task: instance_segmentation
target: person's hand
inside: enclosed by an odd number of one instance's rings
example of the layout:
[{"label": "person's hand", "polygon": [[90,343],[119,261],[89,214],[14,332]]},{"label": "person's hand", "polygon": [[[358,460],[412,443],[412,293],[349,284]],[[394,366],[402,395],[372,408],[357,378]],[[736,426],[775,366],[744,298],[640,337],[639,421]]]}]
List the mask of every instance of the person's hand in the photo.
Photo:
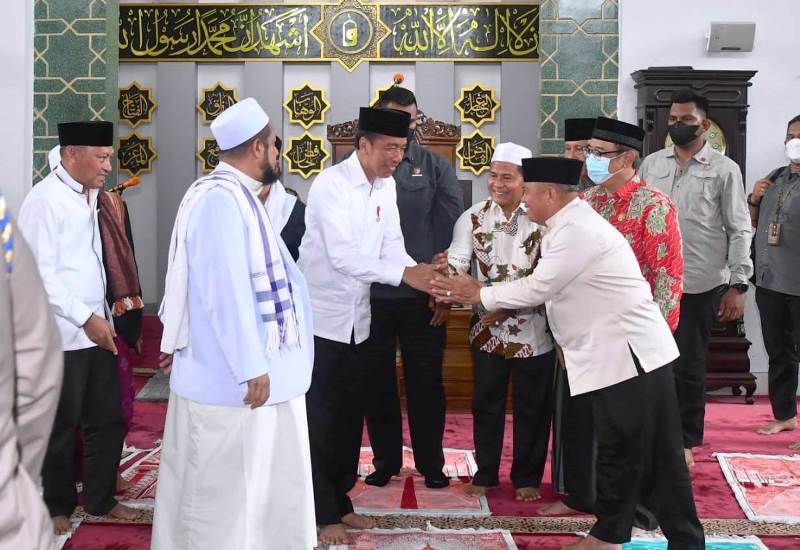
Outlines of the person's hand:
[{"label": "person's hand", "polygon": [[428,307],[433,310],[433,314],[430,323],[431,326],[440,326],[447,321],[451,307],[451,304],[439,303],[436,302],[433,296],[429,296]]},{"label": "person's hand", "polygon": [[740,293],[737,289],[731,288],[726,291],[721,300],[718,314],[720,322],[727,322],[737,320],[741,318],[744,312],[745,302],[745,293]]},{"label": "person's hand", "polygon": [[411,287],[429,294],[431,290],[430,284],[434,271],[434,267],[430,264],[421,263],[414,266],[406,267],[402,277],[402,281]]},{"label": "person's hand", "polygon": [[448,277],[436,273],[431,281],[432,293],[438,302],[448,303],[476,304],[480,304],[480,290],[483,285],[475,279],[467,275],[461,274]]},{"label": "person's hand", "polygon": [[500,309],[486,314],[480,320],[485,324],[498,326],[511,316],[512,311],[504,309]]},{"label": "person's hand", "polygon": [[113,327],[109,322],[93,313],[83,326],[84,332],[90,340],[102,348],[112,352],[116,356],[118,352],[114,340],[116,334]]},{"label": "person's hand", "polygon": [[172,366],[173,358],[173,354],[160,353],[159,358],[159,368],[163,369],[165,374],[170,374]]},{"label": "person's hand", "polygon": [[761,201],[767,190],[773,186],[773,183],[769,179],[763,178],[755,183],[751,197],[751,201],[755,204],[759,204]]},{"label": "person's hand", "polygon": [[264,374],[247,382],[248,390],[246,395],[243,401],[245,405],[249,405],[252,410],[263,405],[269,397],[270,391],[270,382],[268,374]]},{"label": "person's hand", "polygon": [[447,274],[449,269],[448,262],[448,251],[446,250],[433,256],[432,262],[431,262],[435,269],[443,274]]}]

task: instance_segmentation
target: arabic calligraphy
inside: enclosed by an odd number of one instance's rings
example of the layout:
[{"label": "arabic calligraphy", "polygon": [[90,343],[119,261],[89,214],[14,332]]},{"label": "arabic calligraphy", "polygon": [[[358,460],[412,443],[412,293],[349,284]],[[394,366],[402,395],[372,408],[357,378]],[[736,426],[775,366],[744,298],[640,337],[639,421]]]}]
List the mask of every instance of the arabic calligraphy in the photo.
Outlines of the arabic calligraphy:
[{"label": "arabic calligraphy", "polygon": [[537,60],[539,44],[539,5],[510,3],[472,4],[386,4],[362,3],[357,0],[343,0],[336,4],[253,4],[249,5],[207,4],[179,6],[174,4],[120,4],[119,55],[121,61],[142,61],[252,59],[298,61],[316,61],[336,59],[351,71],[362,59],[391,60],[403,59],[494,60]]},{"label": "arabic calligraphy", "polygon": [[470,88],[462,88],[461,95],[455,106],[461,114],[461,120],[472,122],[476,127],[480,127],[483,123],[495,120],[496,113],[500,106],[499,102],[495,98],[495,89],[488,87],[484,87],[477,83]]},{"label": "arabic calligraphy", "polygon": [[198,110],[202,113],[204,122],[209,124],[223,111],[237,102],[238,100],[235,89],[225,87],[221,82],[217,82],[213,87],[201,90],[201,99],[197,106]]},{"label": "arabic calligraphy", "polygon": [[120,121],[125,122],[133,128],[144,122],[151,122],[153,112],[158,105],[152,97],[152,89],[142,87],[139,83],[134,81],[126,88],[120,88],[118,103],[119,117]]},{"label": "arabic calligraphy", "polygon": [[324,117],[326,112],[330,107],[322,89],[316,89],[311,87],[307,82],[300,88],[294,88],[290,90],[290,96],[284,104],[284,108],[288,111],[290,122],[299,124],[306,129],[310,128],[314,124],[324,122]]},{"label": "arabic calligraphy", "polygon": [[127,137],[120,138],[118,152],[119,168],[128,171],[131,175],[135,176],[144,171],[151,171],[153,162],[157,156],[157,152],[153,149],[150,137],[141,137],[135,132]]},{"label": "arabic calligraphy", "polygon": [[212,172],[217,166],[219,162],[219,148],[215,139],[210,137],[204,137],[202,143],[202,145],[196,156],[201,163],[201,168],[204,173]]},{"label": "arabic calligraphy", "polygon": [[288,172],[299,174],[306,178],[323,170],[324,163],[330,156],[327,150],[325,150],[322,138],[315,137],[307,132],[299,138],[290,138],[290,144],[284,154],[284,158],[288,161]]},{"label": "arabic calligraphy", "polygon": [[494,152],[495,142],[495,138],[484,136],[478,129],[469,136],[462,138],[460,144],[456,151],[456,155],[460,162],[461,169],[468,170],[477,176],[479,175],[490,166],[492,156]]}]

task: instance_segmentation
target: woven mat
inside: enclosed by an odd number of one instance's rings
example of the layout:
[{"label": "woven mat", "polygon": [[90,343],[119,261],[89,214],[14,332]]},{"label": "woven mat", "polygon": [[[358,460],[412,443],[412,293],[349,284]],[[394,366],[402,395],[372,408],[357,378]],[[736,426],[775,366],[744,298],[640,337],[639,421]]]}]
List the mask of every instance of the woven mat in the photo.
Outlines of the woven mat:
[{"label": "woven mat", "polygon": [[163,370],[159,369],[148,381],[137,394],[135,398],[136,401],[157,402],[164,402],[168,401],[170,392],[169,383],[169,375],[165,374]]}]

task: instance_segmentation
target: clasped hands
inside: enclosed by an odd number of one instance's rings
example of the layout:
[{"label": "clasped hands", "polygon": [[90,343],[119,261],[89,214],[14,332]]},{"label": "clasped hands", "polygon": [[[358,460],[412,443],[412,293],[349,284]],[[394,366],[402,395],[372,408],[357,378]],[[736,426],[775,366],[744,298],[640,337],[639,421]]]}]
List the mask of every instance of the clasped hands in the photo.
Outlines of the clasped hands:
[{"label": "clasped hands", "polygon": [[402,281],[419,290],[426,292],[432,296],[436,303],[449,306],[456,303],[469,304],[480,304],[480,290],[483,285],[475,279],[465,274],[451,274],[448,264],[447,251],[434,255],[432,264],[420,264],[406,269]]}]

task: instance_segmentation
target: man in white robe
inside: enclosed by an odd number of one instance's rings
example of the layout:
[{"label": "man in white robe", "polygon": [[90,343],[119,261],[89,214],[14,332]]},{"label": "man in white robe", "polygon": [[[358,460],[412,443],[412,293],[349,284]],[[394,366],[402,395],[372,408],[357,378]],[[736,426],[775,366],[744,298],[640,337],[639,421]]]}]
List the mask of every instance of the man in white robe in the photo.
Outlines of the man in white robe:
[{"label": "man in white robe", "polygon": [[261,187],[278,179],[276,137],[266,114],[250,97],[225,110],[210,127],[220,147],[220,165],[208,176],[197,180],[184,195],[173,230],[165,292],[160,313],[165,328],[160,351],[173,357],[170,385],[171,390],[162,449],[151,548],[161,550],[204,548],[309,550],[317,544],[304,393],[310,384],[314,348],[311,312],[305,281],[270,222],[257,194]]}]

